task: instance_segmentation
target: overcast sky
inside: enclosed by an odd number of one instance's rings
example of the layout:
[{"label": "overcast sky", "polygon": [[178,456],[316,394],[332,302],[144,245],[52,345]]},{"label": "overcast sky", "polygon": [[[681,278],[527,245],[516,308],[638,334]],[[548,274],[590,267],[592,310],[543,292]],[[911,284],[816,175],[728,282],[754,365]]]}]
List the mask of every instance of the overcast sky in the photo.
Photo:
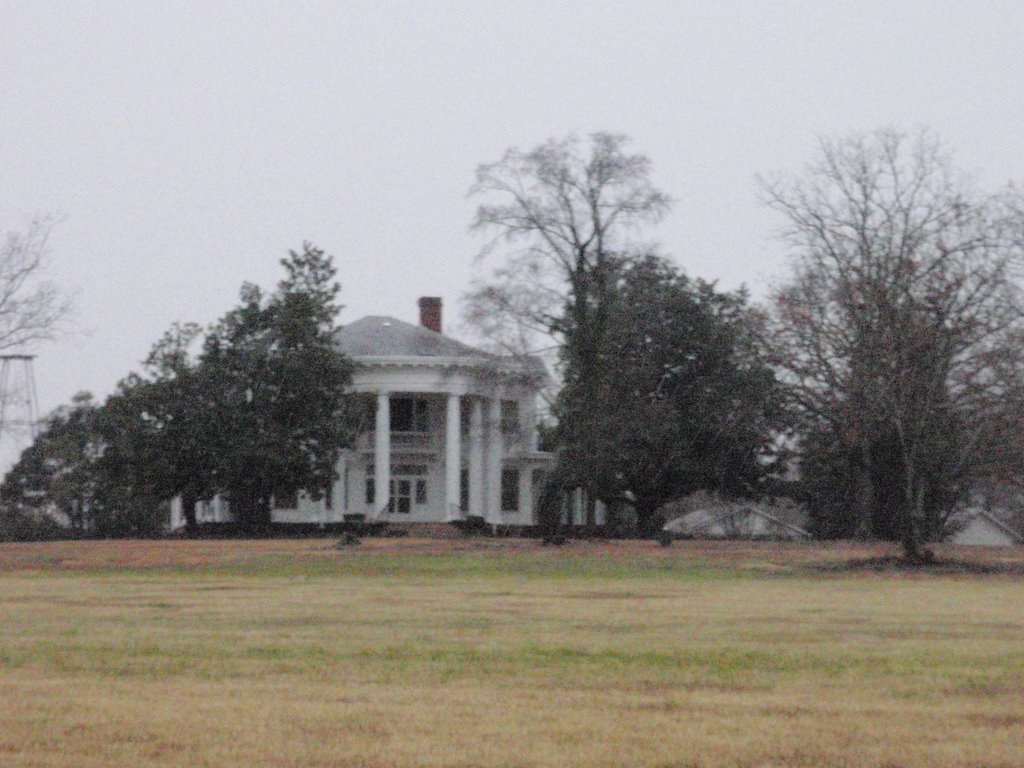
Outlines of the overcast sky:
[{"label": "overcast sky", "polygon": [[18,229],[37,211],[66,215],[53,237],[52,279],[78,294],[79,335],[37,349],[36,374],[44,413],[83,389],[106,396],[174,320],[212,321],[233,305],[243,280],[272,286],[280,276],[278,258],[308,239],[335,256],[343,286],[344,323],[375,313],[415,321],[418,295],[443,296],[446,330],[456,330],[458,301],[471,278],[482,238],[467,231],[475,203],[465,197],[477,163],[497,159],[510,144],[528,148],[548,138],[604,130],[626,133],[653,162],[655,182],[676,200],[671,213],[650,235],[691,275],[717,280],[728,289],[747,283],[756,297],[784,273],[784,258],[770,235],[779,222],[757,203],[755,173],[796,170],[814,153],[817,137],[892,126],[909,131],[928,125],[953,149],[958,163],[992,188],[1024,175],[1024,1],[988,2],[590,2],[136,2],[0,0],[0,232]]}]

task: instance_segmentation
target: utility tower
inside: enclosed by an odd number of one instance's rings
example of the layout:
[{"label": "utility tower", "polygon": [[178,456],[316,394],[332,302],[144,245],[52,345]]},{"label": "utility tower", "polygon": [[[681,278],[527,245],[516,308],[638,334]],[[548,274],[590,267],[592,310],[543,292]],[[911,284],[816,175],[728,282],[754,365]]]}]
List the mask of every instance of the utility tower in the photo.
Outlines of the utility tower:
[{"label": "utility tower", "polygon": [[33,443],[39,431],[39,406],[33,365],[34,355],[22,354],[0,354],[0,449],[5,453],[13,449],[19,450]]}]

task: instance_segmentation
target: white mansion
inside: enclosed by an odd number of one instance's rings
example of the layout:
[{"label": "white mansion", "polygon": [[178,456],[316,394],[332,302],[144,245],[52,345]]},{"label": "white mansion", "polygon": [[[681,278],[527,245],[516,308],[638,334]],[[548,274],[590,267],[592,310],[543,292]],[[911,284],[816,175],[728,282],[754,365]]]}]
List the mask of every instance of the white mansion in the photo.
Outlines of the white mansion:
[{"label": "white mansion", "polygon": [[[441,299],[428,297],[419,299],[420,326],[385,316],[367,316],[342,328],[337,335],[338,347],[358,364],[350,388],[364,409],[355,446],[340,455],[335,485],[327,498],[316,502],[301,494],[291,499],[275,499],[271,520],[281,523],[326,524],[344,521],[346,515],[363,515],[367,521],[406,522],[450,522],[474,516],[494,525],[535,526],[535,492],[555,457],[537,449],[536,416],[539,392],[547,377],[540,360],[497,356],[466,345],[441,334]],[[197,506],[198,522],[230,521],[229,505],[217,499]],[[180,524],[180,508],[175,508],[171,525]]]}]

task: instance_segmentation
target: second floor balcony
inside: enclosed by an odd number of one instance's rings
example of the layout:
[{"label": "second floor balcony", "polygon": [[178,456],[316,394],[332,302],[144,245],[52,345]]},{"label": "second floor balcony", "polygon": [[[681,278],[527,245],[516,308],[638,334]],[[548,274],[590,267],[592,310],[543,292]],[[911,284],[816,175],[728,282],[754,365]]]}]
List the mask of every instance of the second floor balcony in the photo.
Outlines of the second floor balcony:
[{"label": "second floor balcony", "polygon": [[[390,444],[392,450],[414,451],[432,453],[439,450],[443,441],[443,435],[438,435],[430,432],[420,431],[401,431],[391,430],[390,435]],[[358,436],[357,449],[364,451],[373,451],[375,444],[375,431],[367,431]]]}]

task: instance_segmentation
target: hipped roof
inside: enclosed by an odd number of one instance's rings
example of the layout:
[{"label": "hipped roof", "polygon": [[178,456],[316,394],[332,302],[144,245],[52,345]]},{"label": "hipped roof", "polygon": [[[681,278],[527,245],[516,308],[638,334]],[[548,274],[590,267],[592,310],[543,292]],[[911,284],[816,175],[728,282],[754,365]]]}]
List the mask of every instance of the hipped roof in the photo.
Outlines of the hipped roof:
[{"label": "hipped roof", "polygon": [[339,350],[356,360],[370,358],[419,358],[427,360],[436,359],[439,363],[462,360],[473,365],[491,363],[516,376],[524,375],[535,381],[544,381],[547,377],[546,369],[539,358],[527,356],[499,356],[471,346],[419,325],[415,325],[389,316],[367,316],[345,326],[336,333],[335,338]]},{"label": "hipped roof", "polygon": [[469,357],[481,359],[501,359],[496,356],[445,336],[422,326],[409,323],[387,316],[367,316],[342,328],[335,336],[339,349],[351,357],[441,357],[448,358]]}]

